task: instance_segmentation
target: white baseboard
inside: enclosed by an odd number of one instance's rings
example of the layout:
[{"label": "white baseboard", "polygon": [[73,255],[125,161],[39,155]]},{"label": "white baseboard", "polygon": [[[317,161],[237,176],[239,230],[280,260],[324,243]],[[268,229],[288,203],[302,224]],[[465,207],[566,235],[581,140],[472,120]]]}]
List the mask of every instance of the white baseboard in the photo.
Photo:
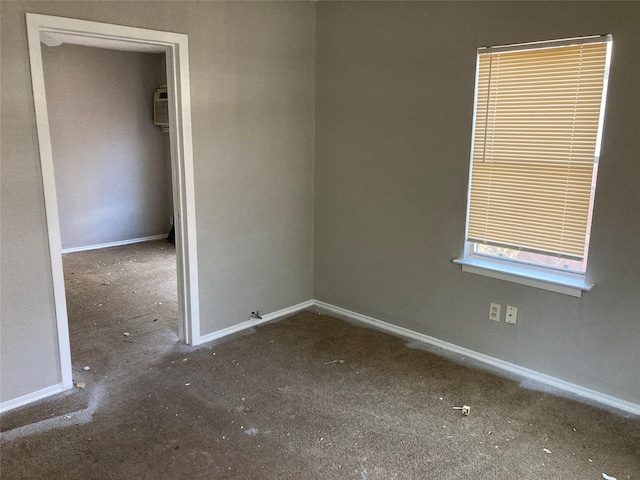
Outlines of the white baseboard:
[{"label": "white baseboard", "polygon": [[261,319],[253,319],[213,332],[200,337],[199,341],[193,346],[209,342],[258,325],[275,320],[284,316],[293,314],[311,307],[314,305],[313,299],[305,302],[264,315]]},{"label": "white baseboard", "polygon": [[[331,313],[363,323],[394,334],[438,347],[448,351],[456,353],[518,376],[536,381],[540,383],[594,402],[640,416],[640,405],[624,400],[523,367],[417,332],[401,327],[349,310],[316,300],[310,300],[296,305],[267,314],[260,319],[253,319],[210,333],[199,338],[194,345],[200,345],[282,317],[296,313],[314,306]],[[0,404],[0,414],[5,412],[63,391],[63,384],[59,384],[4,402]]]},{"label": "white baseboard", "polygon": [[[199,338],[197,343],[194,342],[194,346],[200,345],[264,323],[272,321],[298,312],[312,307],[314,304],[313,299],[305,302],[270,313],[263,316],[259,319],[254,319],[213,332]],[[4,402],[0,404],[0,414],[10,410],[64,391],[62,383]]]},{"label": "white baseboard", "polygon": [[0,404],[0,413],[4,413],[11,410],[56,394],[62,392],[64,389],[62,383],[61,383],[33,392],[11,400],[9,400]]},{"label": "white baseboard", "polygon": [[61,251],[63,254],[84,251],[100,249],[111,247],[127,245],[132,244],[163,239],[167,239],[168,233],[165,234],[162,234],[118,241],[100,244],[77,247],[66,248]]},{"label": "white baseboard", "polygon": [[456,353],[518,376],[533,380],[565,392],[576,395],[585,399],[640,416],[640,405],[624,400],[590,389],[532,370],[435,338],[364,315],[317,300],[313,300],[313,305],[323,310],[405,337],[429,344]]}]

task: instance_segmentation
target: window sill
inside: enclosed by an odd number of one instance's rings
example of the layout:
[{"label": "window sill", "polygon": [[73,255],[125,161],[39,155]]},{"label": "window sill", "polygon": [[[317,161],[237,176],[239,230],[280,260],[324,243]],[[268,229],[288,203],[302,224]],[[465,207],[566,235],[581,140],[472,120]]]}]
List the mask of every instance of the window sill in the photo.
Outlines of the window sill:
[{"label": "window sill", "polygon": [[582,291],[590,291],[594,285],[586,283],[584,275],[575,273],[556,271],[541,267],[510,262],[478,256],[471,256],[464,258],[453,259],[453,262],[462,266],[462,271],[516,283],[576,297],[581,297]]}]

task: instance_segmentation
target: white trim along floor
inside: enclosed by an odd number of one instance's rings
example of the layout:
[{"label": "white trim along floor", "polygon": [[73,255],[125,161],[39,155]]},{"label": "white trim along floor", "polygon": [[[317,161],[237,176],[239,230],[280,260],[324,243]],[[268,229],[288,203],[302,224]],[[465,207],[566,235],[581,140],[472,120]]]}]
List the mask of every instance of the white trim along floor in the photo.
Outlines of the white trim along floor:
[{"label": "white trim along floor", "polygon": [[[498,370],[505,375],[521,381],[530,380],[551,388],[558,395],[568,394],[589,403],[595,403],[640,416],[640,405],[624,400],[526,368],[423,334],[401,327],[346,309],[317,300],[310,300],[265,315],[260,318],[253,319],[201,336],[199,344],[203,344],[269,322],[274,321],[312,307],[336,316],[361,323],[384,331],[439,348],[447,352],[452,352]],[[4,412],[62,391],[60,385],[55,385],[33,393],[0,404],[0,412]]]},{"label": "white trim along floor", "polygon": [[200,343],[204,343],[268,322],[273,321],[311,307],[315,307],[328,313],[364,324],[410,339],[461,355],[498,370],[507,376],[514,377],[521,381],[525,380],[531,380],[556,390],[558,394],[569,394],[588,402],[593,402],[640,416],[640,405],[621,399],[517,365],[414,331],[401,327],[349,310],[316,300],[311,300],[265,315],[260,319],[254,319],[202,336]]},{"label": "white trim along floor", "polygon": [[79,247],[64,248],[60,251],[64,254],[77,252],[93,250],[112,247],[132,244],[158,240],[167,239],[168,233],[156,235],[143,237],[124,240],[100,244],[83,246]]}]

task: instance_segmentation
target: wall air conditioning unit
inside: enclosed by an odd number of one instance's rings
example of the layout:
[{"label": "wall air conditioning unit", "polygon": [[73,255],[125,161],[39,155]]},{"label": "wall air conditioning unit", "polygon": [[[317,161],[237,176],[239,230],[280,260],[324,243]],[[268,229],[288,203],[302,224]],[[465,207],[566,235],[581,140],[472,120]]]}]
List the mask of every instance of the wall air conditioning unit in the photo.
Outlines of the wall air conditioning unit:
[{"label": "wall air conditioning unit", "polygon": [[161,127],[163,132],[169,132],[169,109],[167,88],[166,85],[162,85],[154,92],[153,107],[154,124]]}]

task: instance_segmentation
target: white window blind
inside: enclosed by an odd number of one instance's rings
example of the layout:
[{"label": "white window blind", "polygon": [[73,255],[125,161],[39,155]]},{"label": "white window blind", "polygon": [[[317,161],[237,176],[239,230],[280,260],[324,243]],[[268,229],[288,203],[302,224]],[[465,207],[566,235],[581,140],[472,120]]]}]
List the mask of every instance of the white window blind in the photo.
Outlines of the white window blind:
[{"label": "white window blind", "polygon": [[611,36],[604,36],[562,44],[531,44],[512,49],[502,47],[479,49],[478,58],[476,96],[467,229],[467,241],[582,260],[585,253],[604,108]]}]

